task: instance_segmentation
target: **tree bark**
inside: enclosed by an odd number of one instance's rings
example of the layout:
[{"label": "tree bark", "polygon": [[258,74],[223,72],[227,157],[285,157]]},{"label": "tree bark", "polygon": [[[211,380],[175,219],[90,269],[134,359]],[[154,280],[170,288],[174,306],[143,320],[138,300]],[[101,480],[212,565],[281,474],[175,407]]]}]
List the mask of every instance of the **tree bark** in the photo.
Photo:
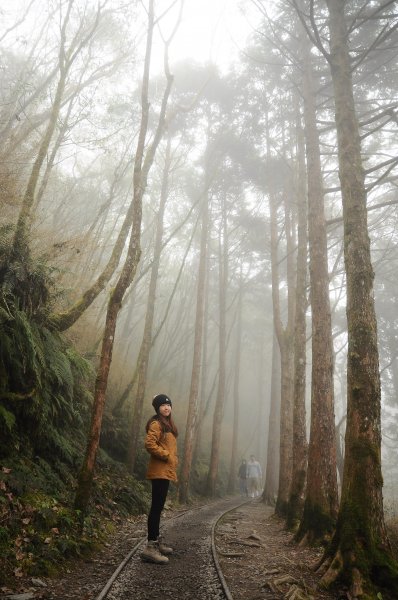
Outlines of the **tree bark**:
[{"label": "tree bark", "polygon": [[127,460],[127,464],[131,474],[134,470],[136,461],[139,436],[142,420],[142,413],[145,394],[150,352],[152,345],[153,325],[155,310],[156,295],[164,227],[163,223],[165,210],[169,189],[169,175],[171,160],[171,145],[170,136],[168,136],[166,148],[165,159],[161,189],[159,208],[157,216],[157,223],[153,259],[150,278],[143,336],[139,353],[137,368],[137,375],[138,379],[133,411],[133,416],[131,424],[131,432],[128,449]]},{"label": "tree bark", "polygon": [[345,460],[341,501],[335,534],[325,556],[325,564],[329,566],[321,581],[327,586],[339,579],[349,585],[352,596],[356,598],[374,598],[378,591],[387,588],[398,596],[398,568],[392,557],[384,519],[382,491],[380,406],[381,400],[376,319],[373,292],[373,273],[367,224],[366,197],[359,131],[354,101],[344,0],[326,0],[329,16],[330,46],[329,59],[333,83],[338,144],[339,171],[342,193],[344,225],[344,255],[347,283],[347,314],[348,336],[347,377],[347,426],[345,440]]},{"label": "tree bark", "polygon": [[297,178],[298,248],[297,252],[295,316],[294,347],[293,424],[293,450],[292,477],[287,510],[287,527],[292,530],[297,529],[302,515],[307,467],[306,411],[305,404],[306,380],[306,319],[307,297],[307,191],[305,182],[304,143],[301,125],[301,115],[297,107],[297,156],[298,168]]},{"label": "tree bark", "polygon": [[182,460],[182,465],[180,474],[179,497],[180,502],[186,503],[189,499],[189,485],[194,445],[195,435],[198,423],[199,413],[199,387],[202,362],[205,294],[205,281],[206,279],[208,226],[209,216],[208,198],[206,194],[203,199],[202,208],[202,217],[200,247],[197,287],[196,308],[194,342],[190,389],[185,433],[184,448]]},{"label": "tree bark", "polygon": [[324,213],[324,198],[319,137],[316,121],[316,109],[311,60],[308,42],[303,39],[303,53],[304,71],[302,87],[304,103],[304,126],[306,146],[308,181],[308,211],[310,274],[310,292],[312,319],[312,366],[311,389],[311,419],[308,458],[307,485],[303,516],[296,539],[305,540],[312,544],[321,541],[332,532],[337,517],[338,503],[334,411],[333,358],[333,348],[329,288],[326,223]]},{"label": "tree bark", "polygon": [[[208,283],[209,279],[209,253],[208,251],[206,260],[205,275],[204,320],[203,332],[202,355],[201,361],[202,361],[198,412],[199,410],[199,416],[194,438],[194,446],[192,463],[196,464],[201,455],[202,433],[202,426],[205,415],[206,407],[206,395],[208,372],[208,340],[209,318],[209,287]],[[207,244],[209,244],[209,235],[210,227],[208,227]]]},{"label": "tree bark", "polygon": [[220,456],[221,431],[225,398],[226,376],[226,295],[228,283],[228,243],[227,222],[226,199],[225,196],[222,200],[222,223],[219,241],[219,346],[219,376],[217,397],[213,415],[213,421],[210,462],[207,480],[206,489],[207,494],[211,497],[216,496],[216,486]]},{"label": "tree bark", "polygon": [[243,293],[242,270],[241,270],[239,283],[236,330],[236,345],[234,371],[233,394],[233,427],[231,449],[231,455],[227,488],[227,492],[232,494],[236,490],[237,470],[238,435],[239,429],[239,404],[240,392],[239,394],[242,344],[242,313]]},{"label": "tree bark", "polygon": [[264,503],[271,506],[275,505],[278,493],[279,454],[280,441],[279,436],[280,431],[279,427],[280,419],[280,405],[281,391],[280,386],[281,380],[280,357],[280,353],[275,333],[273,338],[272,353],[271,382],[271,397],[270,410],[268,422],[268,432],[267,455],[265,484],[262,499]]},{"label": "tree bark", "polygon": [[[293,293],[291,266],[290,259],[287,266],[288,276],[288,312],[287,325],[283,327],[280,314],[279,281],[277,214],[276,197],[270,197],[271,247],[272,293],[275,332],[280,351],[281,361],[281,391],[280,414],[280,441],[279,474],[278,495],[276,505],[276,514],[286,517],[292,473],[292,446],[293,424],[293,337],[294,307],[291,300]],[[288,234],[287,255],[292,257],[292,253],[290,234]],[[285,205],[285,229],[290,229],[286,223],[287,211]]]}]

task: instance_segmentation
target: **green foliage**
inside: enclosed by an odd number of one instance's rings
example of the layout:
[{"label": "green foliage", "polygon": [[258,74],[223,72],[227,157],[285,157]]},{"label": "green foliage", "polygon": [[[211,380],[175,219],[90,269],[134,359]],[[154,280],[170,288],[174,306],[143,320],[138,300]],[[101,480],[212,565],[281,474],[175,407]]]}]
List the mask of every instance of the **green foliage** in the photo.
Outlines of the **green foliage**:
[{"label": "green foliage", "polygon": [[0,422],[2,422],[4,426],[8,429],[9,432],[11,432],[15,424],[15,415],[11,412],[7,410],[4,406],[0,405]]},{"label": "green foliage", "polygon": [[[147,510],[149,499],[145,487],[128,474],[125,467],[101,451],[97,475],[94,485],[93,512],[82,524],[81,514],[72,508],[77,474],[86,443],[86,427],[90,409],[93,368],[55,328],[49,317],[51,306],[57,293],[53,270],[44,257],[33,259],[27,247],[22,244],[16,250],[12,249],[10,240],[12,229],[0,228],[0,461],[0,569],[0,584],[12,581],[14,575],[53,575],[66,558],[82,556],[98,546],[118,519]],[[120,448],[120,458],[124,455],[125,449]]]},{"label": "green foliage", "polygon": [[93,496],[93,501],[96,506],[100,506],[103,513],[111,517],[117,507],[117,512],[124,516],[140,514],[149,510],[150,496],[144,484],[126,473],[126,467],[110,458],[103,450],[100,450],[98,460],[99,472],[94,483]]},{"label": "green foliage", "polygon": [[24,256],[15,255],[15,250],[11,248],[10,229],[2,227],[0,231],[0,431],[4,443],[0,442],[0,456],[9,456],[16,448],[21,437],[27,436],[33,452],[45,452],[45,456],[54,456],[70,463],[74,462],[73,452],[68,441],[68,431],[82,425],[82,417],[87,412],[88,398],[84,386],[93,373],[90,363],[80,356],[53,327],[48,317],[53,301],[57,294],[54,278],[55,272],[44,256],[34,260],[26,249]]},{"label": "green foliage", "polygon": [[0,583],[5,583],[12,567],[14,573],[33,575],[51,575],[55,574],[61,562],[67,558],[84,555],[104,538],[106,529],[98,518],[92,519],[90,523],[86,524],[82,532],[80,517],[76,512],[62,504],[56,498],[37,489],[28,491],[20,495],[14,495],[15,482],[18,478],[18,474],[11,469],[6,469],[7,474],[2,473],[2,489],[6,492],[8,500],[7,510],[2,509],[2,520],[8,526],[0,528],[0,543],[1,555],[5,560],[0,577]]},{"label": "green foliage", "polygon": [[149,508],[149,496],[144,485],[128,475],[125,468],[111,459],[102,451],[97,475],[94,486],[94,507],[89,516],[82,521],[80,513],[72,508],[73,482],[66,484],[49,463],[37,457],[32,461],[14,459],[0,470],[0,585],[12,582],[15,571],[22,575],[50,576],[55,574],[67,559],[85,556],[99,547],[118,523]]}]

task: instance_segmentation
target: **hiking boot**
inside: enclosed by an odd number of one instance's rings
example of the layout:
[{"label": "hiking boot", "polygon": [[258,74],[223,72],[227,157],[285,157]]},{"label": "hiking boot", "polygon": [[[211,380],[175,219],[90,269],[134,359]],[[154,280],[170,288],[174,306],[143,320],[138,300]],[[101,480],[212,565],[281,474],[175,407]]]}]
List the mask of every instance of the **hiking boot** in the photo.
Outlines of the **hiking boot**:
[{"label": "hiking boot", "polygon": [[151,562],[157,564],[166,564],[170,561],[167,557],[161,554],[158,541],[148,541],[145,549],[140,555],[141,560],[148,562]]},{"label": "hiking boot", "polygon": [[168,555],[172,554],[174,550],[173,549],[172,547],[165,545],[162,536],[158,536],[157,540],[160,553],[163,555]]}]

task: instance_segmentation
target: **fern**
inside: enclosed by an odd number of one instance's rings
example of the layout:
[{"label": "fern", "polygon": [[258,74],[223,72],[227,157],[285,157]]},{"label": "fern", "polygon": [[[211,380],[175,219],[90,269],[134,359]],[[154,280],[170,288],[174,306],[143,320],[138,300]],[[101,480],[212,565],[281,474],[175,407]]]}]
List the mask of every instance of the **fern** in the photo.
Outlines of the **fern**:
[{"label": "fern", "polygon": [[16,419],[14,414],[8,410],[3,406],[0,403],[0,421],[2,421],[5,425],[7,429],[11,432],[14,427]]},{"label": "fern", "polygon": [[77,352],[73,347],[66,348],[66,354],[73,370],[74,374],[78,376],[80,379],[87,380],[93,376],[94,372],[93,365],[79,354]]},{"label": "fern", "polygon": [[60,339],[57,334],[50,332],[47,328],[42,329],[43,342],[45,346],[47,354],[47,366],[49,377],[55,384],[62,388],[67,397],[71,399],[73,395],[74,379],[72,372],[71,366],[65,351],[65,345]]},{"label": "fern", "polygon": [[41,339],[32,328],[30,321],[25,312],[17,310],[15,313],[15,328],[14,326],[15,343],[20,354],[23,359],[23,366],[25,373],[34,378],[34,383],[40,385],[41,379],[41,372],[40,365],[37,358],[43,351]]},{"label": "fern", "polygon": [[81,383],[92,376],[92,366],[75,351],[59,332],[54,330],[48,316],[53,297],[57,292],[54,283],[54,272],[43,257],[33,260],[30,255],[9,260],[10,253],[7,249],[7,234],[0,227],[0,399],[3,403],[1,407],[0,422],[8,430],[17,428],[21,435],[27,435],[33,447],[46,449],[50,454],[60,452],[65,460],[71,460],[70,452],[65,450],[62,431],[82,424],[82,415],[86,409],[87,397]]}]

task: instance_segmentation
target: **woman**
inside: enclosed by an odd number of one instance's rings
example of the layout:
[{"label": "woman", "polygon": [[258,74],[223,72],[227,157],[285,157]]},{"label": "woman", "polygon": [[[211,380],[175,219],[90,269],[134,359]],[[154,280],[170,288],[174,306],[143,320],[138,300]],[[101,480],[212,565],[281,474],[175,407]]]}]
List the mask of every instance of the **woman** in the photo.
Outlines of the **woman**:
[{"label": "woman", "polygon": [[148,539],[147,546],[141,554],[141,559],[158,564],[164,564],[168,563],[167,555],[172,553],[173,549],[165,545],[159,535],[160,518],[167,496],[170,481],[177,482],[176,468],[178,463],[176,438],[178,434],[177,429],[171,416],[172,408],[172,403],[169,397],[160,393],[153,398],[152,405],[157,413],[150,418],[146,426],[145,448],[150,454],[150,458],[146,476],[151,481],[152,489],[152,498],[150,511],[148,515]]}]

